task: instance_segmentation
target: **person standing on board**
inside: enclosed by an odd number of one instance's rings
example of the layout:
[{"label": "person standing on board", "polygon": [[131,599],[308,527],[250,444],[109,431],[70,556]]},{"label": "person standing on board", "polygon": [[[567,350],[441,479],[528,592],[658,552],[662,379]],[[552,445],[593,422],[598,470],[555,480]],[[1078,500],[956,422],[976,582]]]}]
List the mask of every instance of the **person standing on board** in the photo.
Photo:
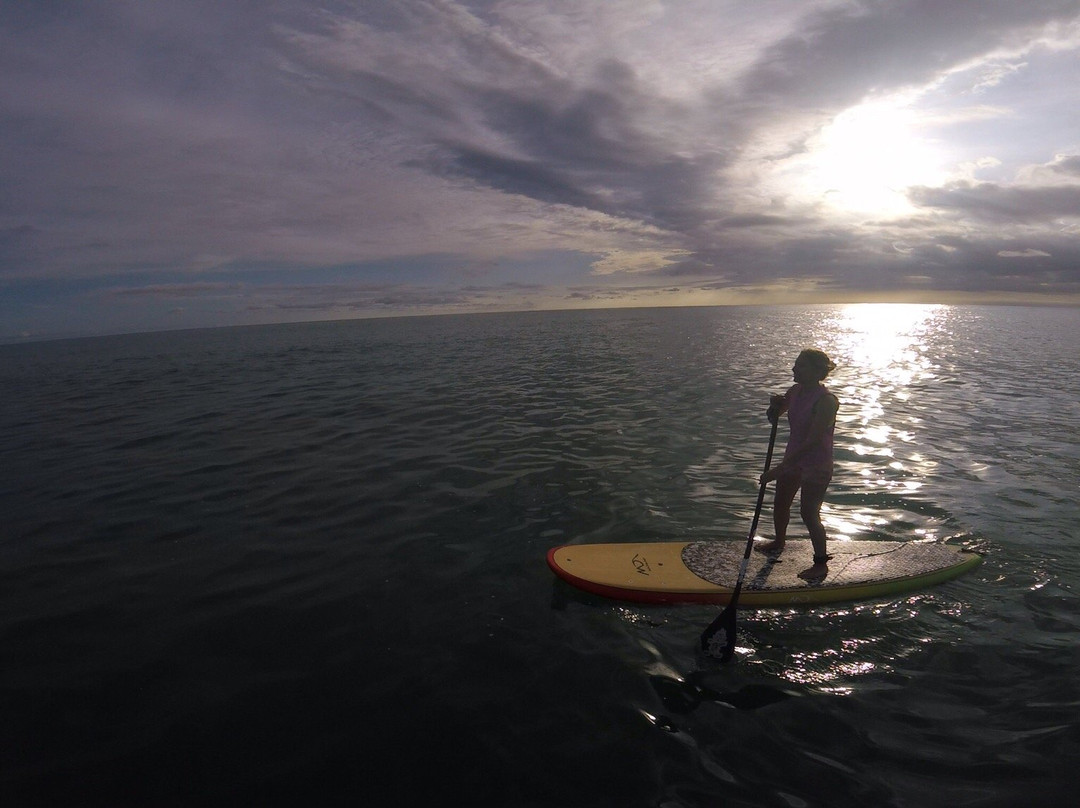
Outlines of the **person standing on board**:
[{"label": "person standing on board", "polygon": [[799,573],[799,577],[809,580],[820,580],[828,574],[827,542],[820,511],[833,471],[833,436],[836,416],[839,406],[838,399],[821,384],[835,366],[824,352],[814,349],[805,349],[799,355],[792,368],[794,383],[785,394],[772,396],[767,414],[771,423],[775,424],[783,413],[787,412],[790,432],[783,460],[764,473],[759,480],[763,484],[776,479],[774,511],[775,538],[771,541],[759,543],[755,550],[772,555],[779,555],[784,548],[792,503],[796,494],[801,488],[800,515],[809,532],[814,551],[813,566]]}]

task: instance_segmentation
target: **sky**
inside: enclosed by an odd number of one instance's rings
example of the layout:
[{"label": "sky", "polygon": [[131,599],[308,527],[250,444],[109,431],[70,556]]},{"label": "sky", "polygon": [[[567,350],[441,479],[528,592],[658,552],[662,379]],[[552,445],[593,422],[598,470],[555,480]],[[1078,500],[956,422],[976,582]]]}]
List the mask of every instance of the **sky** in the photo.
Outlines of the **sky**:
[{"label": "sky", "polygon": [[464,312],[593,307],[898,301],[1080,303],[1080,0],[355,0],[0,0],[0,341],[273,322]]}]

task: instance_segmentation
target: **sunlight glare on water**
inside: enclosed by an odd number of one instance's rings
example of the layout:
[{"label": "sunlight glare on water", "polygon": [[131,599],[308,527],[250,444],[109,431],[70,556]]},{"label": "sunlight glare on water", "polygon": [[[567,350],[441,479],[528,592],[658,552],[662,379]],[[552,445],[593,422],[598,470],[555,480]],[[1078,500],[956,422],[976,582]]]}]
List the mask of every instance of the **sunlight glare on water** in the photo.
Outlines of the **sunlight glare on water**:
[{"label": "sunlight glare on water", "polygon": [[[916,407],[919,391],[935,384],[938,371],[934,347],[948,331],[949,307],[938,305],[890,304],[854,304],[839,309],[825,324],[823,346],[838,366],[828,382],[842,403],[837,422],[837,465],[833,491],[849,494],[858,491],[879,506],[895,500],[897,505],[918,494],[937,464],[919,449],[918,437],[924,423],[920,407]],[[826,526],[836,537],[865,538],[894,521],[902,521],[910,532],[910,517],[900,518],[878,507],[866,511],[836,508],[825,505]],[[933,534],[933,526],[921,525],[913,530],[924,538]]]}]

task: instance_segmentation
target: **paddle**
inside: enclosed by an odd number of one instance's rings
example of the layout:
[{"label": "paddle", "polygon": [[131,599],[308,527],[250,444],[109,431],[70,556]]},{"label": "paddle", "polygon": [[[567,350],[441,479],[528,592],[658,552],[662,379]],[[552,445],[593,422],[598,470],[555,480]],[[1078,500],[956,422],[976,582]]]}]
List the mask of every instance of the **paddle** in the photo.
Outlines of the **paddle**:
[{"label": "paddle", "polygon": [[[753,543],[765,496],[767,483],[762,482],[760,486],[755,510],[746,545],[744,556],[740,566],[735,588],[727,606],[702,634],[700,640],[701,649],[706,655],[728,662],[734,654],[736,634],[736,608],[752,551]],[[772,420],[772,426],[765,463],[765,472],[770,468],[777,431],[778,419]]]}]

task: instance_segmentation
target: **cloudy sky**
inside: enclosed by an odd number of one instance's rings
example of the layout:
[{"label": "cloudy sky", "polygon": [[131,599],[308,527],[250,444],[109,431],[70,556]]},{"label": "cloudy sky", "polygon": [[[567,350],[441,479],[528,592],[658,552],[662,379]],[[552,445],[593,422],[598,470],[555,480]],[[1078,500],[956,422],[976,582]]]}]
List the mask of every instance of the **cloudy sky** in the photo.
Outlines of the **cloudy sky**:
[{"label": "cloudy sky", "polygon": [[228,0],[0,0],[0,339],[380,315],[594,306],[893,300],[1080,302],[1080,0]]}]

